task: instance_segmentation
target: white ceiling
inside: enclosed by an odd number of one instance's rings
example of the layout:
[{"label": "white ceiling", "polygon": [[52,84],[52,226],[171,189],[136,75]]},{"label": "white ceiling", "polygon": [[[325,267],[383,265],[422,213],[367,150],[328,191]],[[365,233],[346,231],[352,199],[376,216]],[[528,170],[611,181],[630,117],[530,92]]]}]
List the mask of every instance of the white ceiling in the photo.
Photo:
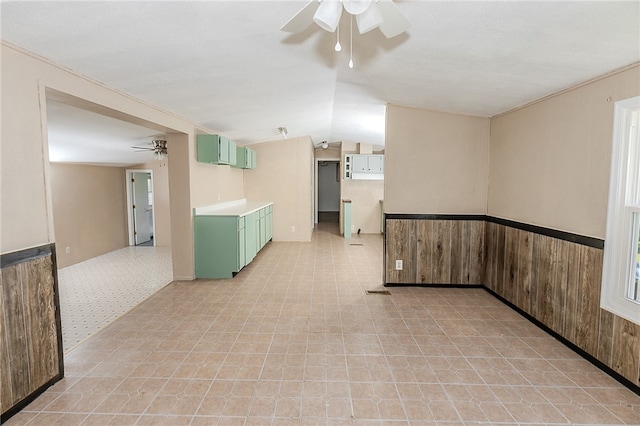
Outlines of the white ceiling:
[{"label": "white ceiling", "polygon": [[[542,1],[465,2],[395,1],[412,25],[406,33],[387,40],[377,29],[361,36],[354,27],[353,51],[355,68],[348,69],[349,15],[343,14],[340,30],[343,49],[339,54],[333,50],[337,34],[323,31],[314,24],[302,33],[293,35],[278,31],[306,2],[302,1],[75,1],[65,2],[29,1],[3,2],[1,8],[2,39],[162,108],[173,112],[246,145],[276,138],[272,129],[285,125],[290,137],[310,135],[316,144],[344,140],[384,145],[384,116],[386,103],[428,109],[490,117],[640,60],[640,2]],[[94,119],[59,104],[49,118],[51,144],[88,132],[84,142],[73,149],[99,155],[104,126],[113,127],[120,121],[97,122],[95,129],[88,128]],[[129,137],[126,129],[109,136],[112,144],[116,138],[126,150],[115,162],[133,162],[128,146],[141,144],[139,140],[158,131],[135,128]],[[74,116],[85,123],[85,129],[74,123]],[[90,156],[80,161],[100,163]]]}]

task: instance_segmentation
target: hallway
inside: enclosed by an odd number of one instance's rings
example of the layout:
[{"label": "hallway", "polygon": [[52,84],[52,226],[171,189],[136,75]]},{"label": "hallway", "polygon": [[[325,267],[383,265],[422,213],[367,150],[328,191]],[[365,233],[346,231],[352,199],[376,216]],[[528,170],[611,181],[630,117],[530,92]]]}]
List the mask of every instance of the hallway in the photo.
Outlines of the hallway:
[{"label": "hallway", "polygon": [[329,424],[333,425],[432,424],[461,425],[481,422],[495,424],[638,424],[640,398],[483,290],[405,287],[388,289],[392,295],[365,293],[382,289],[382,236],[357,234],[350,242],[338,236],[336,224],[319,224],[311,243],[271,242],[234,279],[173,282],[68,353],[65,360],[66,376],[6,424],[11,425],[160,425],[254,425]]}]

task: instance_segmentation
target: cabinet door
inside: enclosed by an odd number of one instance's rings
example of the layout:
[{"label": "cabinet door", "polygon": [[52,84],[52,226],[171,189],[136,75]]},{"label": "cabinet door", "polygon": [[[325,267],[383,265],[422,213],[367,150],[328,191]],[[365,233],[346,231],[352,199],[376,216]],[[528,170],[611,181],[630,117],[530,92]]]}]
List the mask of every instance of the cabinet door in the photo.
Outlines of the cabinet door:
[{"label": "cabinet door", "polygon": [[357,173],[360,172],[366,172],[368,171],[368,167],[367,156],[365,155],[353,155],[352,158],[352,171]]},{"label": "cabinet door", "polygon": [[222,164],[228,164],[229,162],[229,140],[224,137],[220,137],[218,143],[218,162]]},{"label": "cabinet door", "polygon": [[227,140],[228,144],[228,150],[229,154],[228,159],[228,164],[235,166],[237,159],[237,148],[236,143],[230,140]]},{"label": "cabinet door", "polygon": [[195,216],[194,221],[195,269],[196,278],[231,278],[239,262],[238,257],[238,216]]},{"label": "cabinet door", "polygon": [[217,164],[219,160],[219,156],[220,138],[218,135],[197,135],[197,161],[202,162],[213,164]]},{"label": "cabinet door", "polygon": [[254,259],[256,254],[258,250],[257,246],[257,242],[259,219],[257,212],[245,216],[245,254],[246,252],[245,260],[245,264],[250,263]]},{"label": "cabinet door", "polygon": [[247,147],[246,152],[246,161],[245,168],[250,169],[255,169],[256,152],[253,150]]},{"label": "cabinet door", "polygon": [[381,155],[369,155],[367,159],[368,168],[368,172],[375,173],[383,173],[384,167],[384,157]]},{"label": "cabinet door", "polygon": [[266,218],[266,240],[268,241],[272,239],[273,237],[273,217],[271,207],[270,205]]},{"label": "cabinet door", "polygon": [[237,146],[236,149],[236,162],[234,166],[234,167],[243,169],[246,168],[246,156],[247,148],[239,146]]},{"label": "cabinet door", "polygon": [[267,241],[267,218],[266,220],[267,213],[267,209],[266,207],[260,210],[260,223],[259,225],[260,231],[259,248],[263,248]]},{"label": "cabinet door", "polygon": [[238,261],[237,268],[236,272],[238,272],[247,264],[246,259],[246,242],[245,229],[244,227],[238,230]]}]

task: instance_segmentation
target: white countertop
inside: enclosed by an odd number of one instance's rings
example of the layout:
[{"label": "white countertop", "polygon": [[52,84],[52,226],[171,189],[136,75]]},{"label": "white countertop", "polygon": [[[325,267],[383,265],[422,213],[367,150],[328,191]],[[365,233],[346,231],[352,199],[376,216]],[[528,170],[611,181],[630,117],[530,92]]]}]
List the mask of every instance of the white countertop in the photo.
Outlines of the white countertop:
[{"label": "white countertop", "polygon": [[264,202],[248,201],[244,199],[221,203],[200,207],[194,209],[194,216],[245,216],[261,209],[265,207],[273,204],[273,202]]}]

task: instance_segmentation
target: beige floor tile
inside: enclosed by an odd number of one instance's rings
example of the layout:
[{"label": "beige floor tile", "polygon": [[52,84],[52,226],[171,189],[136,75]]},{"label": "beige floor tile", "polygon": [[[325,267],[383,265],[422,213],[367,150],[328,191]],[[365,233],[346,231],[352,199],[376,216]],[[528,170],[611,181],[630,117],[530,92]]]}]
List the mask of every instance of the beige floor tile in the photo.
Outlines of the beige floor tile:
[{"label": "beige floor tile", "polygon": [[86,425],[319,425],[538,424],[640,424],[640,398],[481,289],[390,287],[391,295],[365,294],[365,290],[382,289],[382,236],[362,234],[348,241],[337,235],[336,229],[320,224],[310,243],[269,243],[253,262],[232,279],[171,283],[66,354],[65,363],[66,378],[49,389],[9,421],[7,425],[81,424]]}]

